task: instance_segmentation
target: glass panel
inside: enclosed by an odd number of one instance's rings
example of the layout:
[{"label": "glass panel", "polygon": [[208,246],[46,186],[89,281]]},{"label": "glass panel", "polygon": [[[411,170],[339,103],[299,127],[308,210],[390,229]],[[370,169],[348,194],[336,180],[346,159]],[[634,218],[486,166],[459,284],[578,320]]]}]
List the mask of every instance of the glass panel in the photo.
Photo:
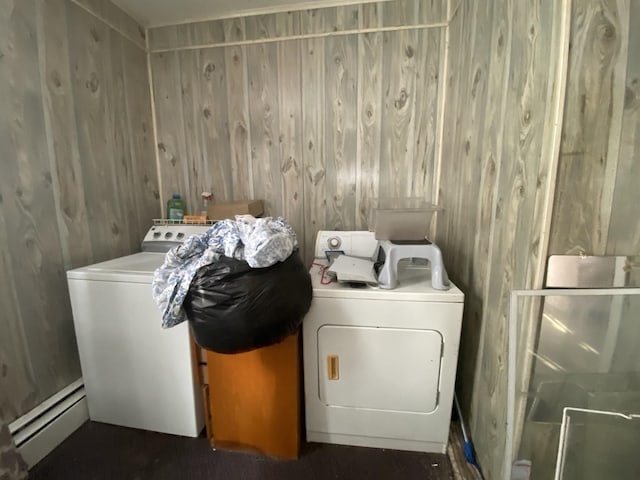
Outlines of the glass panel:
[{"label": "glass panel", "polygon": [[556,480],[599,480],[604,479],[627,480],[637,480],[640,476],[640,457],[637,453],[640,446],[640,418],[626,417],[612,412],[600,411],[576,411],[568,408],[563,419],[564,436],[558,458]]},{"label": "glass panel", "polygon": [[[517,299],[518,350],[515,389],[513,444],[513,459],[530,463],[530,479],[553,479],[564,407],[635,414],[640,412],[640,307],[640,295],[590,295],[587,289],[584,295],[563,295],[560,291],[552,290],[540,298],[533,299],[524,292]],[[613,430],[592,428],[584,430],[586,435],[597,434],[604,443],[617,441]],[[571,461],[575,472],[582,454],[585,466],[593,462],[584,449],[581,455],[577,450]],[[607,449],[601,452],[619,460],[632,450],[620,449],[615,455]],[[640,446],[640,434],[632,445],[636,452]],[[621,478],[613,475],[598,478]]]}]

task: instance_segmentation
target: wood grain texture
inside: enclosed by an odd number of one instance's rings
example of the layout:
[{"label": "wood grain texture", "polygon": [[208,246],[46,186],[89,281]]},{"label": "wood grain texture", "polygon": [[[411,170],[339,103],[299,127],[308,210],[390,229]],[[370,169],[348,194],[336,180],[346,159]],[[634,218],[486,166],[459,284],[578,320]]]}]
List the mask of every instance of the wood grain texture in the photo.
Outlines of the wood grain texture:
[{"label": "wood grain texture", "polygon": [[72,61],[72,87],[75,92],[75,111],[78,128],[79,151],[83,162],[82,184],[92,194],[85,197],[89,222],[90,235],[95,261],[100,261],[124,254],[128,240],[122,220],[120,200],[114,193],[118,191],[112,159],[116,144],[113,126],[114,119],[111,109],[111,58],[108,27],[84,10],[72,4],[68,10],[69,44]]},{"label": "wood grain texture", "polygon": [[497,198],[493,242],[494,252],[489,272],[489,281],[484,317],[486,323],[482,338],[483,366],[477,381],[476,396],[478,414],[474,421],[475,432],[483,444],[481,456],[485,459],[486,469],[498,478],[502,459],[497,459],[491,444],[504,444],[506,433],[504,427],[506,404],[506,359],[503,353],[507,351],[507,317],[510,290],[521,288],[535,288],[541,285],[533,285],[533,265],[537,260],[538,246],[535,241],[542,224],[535,224],[535,209],[544,185],[538,175],[545,162],[552,162],[551,158],[542,158],[544,132],[547,104],[539,100],[547,97],[549,63],[542,60],[552,48],[553,16],[553,4],[525,4],[514,1],[509,84],[506,91],[506,111],[501,169],[497,185]]},{"label": "wood grain texture", "polygon": [[631,0],[628,30],[629,34],[627,45],[627,63],[622,116],[622,129],[614,190],[606,251],[607,255],[640,255],[640,218],[637,213],[637,206],[640,202],[640,190],[637,186],[640,175],[640,59],[637,53],[640,49],[640,30],[636,27],[640,21],[640,2]]},{"label": "wood grain texture", "polygon": [[246,40],[284,38],[300,34],[300,11],[292,11],[290,12],[283,12],[272,14],[250,16],[246,18]]},{"label": "wood grain texture", "polygon": [[307,255],[304,239],[305,223],[303,207],[304,195],[303,163],[302,154],[303,145],[302,128],[302,102],[301,41],[286,41],[278,44],[279,102],[279,115],[280,135],[278,141],[279,145],[280,173],[282,180],[282,197],[283,207],[282,214],[293,227],[299,240],[301,258],[305,259]]},{"label": "wood grain texture", "polygon": [[64,274],[62,250],[56,217],[52,208],[55,203],[46,134],[39,66],[37,31],[37,5],[33,0],[3,6],[5,13],[2,17],[2,57],[0,64],[2,91],[3,173],[0,179],[1,213],[5,238],[3,244],[10,257],[3,254],[4,271],[11,274],[2,284],[3,298],[8,299],[8,317],[2,316],[2,323],[7,325],[7,330],[14,338],[18,333],[24,340],[14,346],[20,350],[12,355],[14,361],[24,360],[24,351],[20,352],[26,345],[29,364],[4,364],[3,371],[11,371],[12,378],[26,369],[30,374],[33,390],[27,394],[24,382],[17,382],[17,398],[13,399],[13,389],[3,390],[15,414],[21,414],[80,376],[79,365],[70,316],[70,310]]},{"label": "wood grain texture", "polygon": [[[148,194],[158,189],[151,140],[139,135],[135,125],[151,124],[146,57],[142,50],[91,13],[68,0],[30,0],[18,2],[3,0],[0,4],[0,99],[3,114],[0,118],[0,136],[3,159],[3,174],[0,178],[0,239],[5,247],[0,259],[4,281],[0,286],[0,329],[4,334],[0,341],[0,405],[12,421],[81,376],[65,277],[66,269],[137,250],[144,226],[159,210],[157,200]],[[142,182],[143,172],[149,172],[149,181]]]},{"label": "wood grain texture", "polygon": [[326,228],[338,230],[349,230],[355,228],[356,210],[356,128],[357,96],[356,92],[357,72],[357,38],[353,36],[346,37],[330,37],[325,40],[325,121],[324,132],[326,172],[325,180],[327,209]]},{"label": "wood grain texture", "polygon": [[156,147],[153,135],[150,94],[149,89],[149,79],[145,52],[135,49],[128,48],[123,43],[124,85],[126,105],[127,131],[130,139],[130,143],[132,168],[130,173],[134,199],[132,203],[137,209],[138,232],[140,236],[136,239],[137,243],[150,227],[152,219],[160,217],[160,198],[158,184],[158,175],[154,152]]},{"label": "wood grain texture", "polygon": [[[293,36],[316,34],[330,35],[347,31],[355,33],[361,28],[375,28],[404,27],[416,25],[443,26],[447,20],[447,0],[393,0],[389,1],[284,12],[243,17],[247,26],[245,38],[227,39],[222,32],[228,20],[215,20],[149,28],[149,48],[153,52],[175,49],[186,49],[196,47],[224,46],[228,43],[241,42],[251,42],[262,39],[286,39]],[[370,22],[369,11],[376,9],[379,13],[375,25]],[[80,0],[87,2],[93,2],[98,0]],[[361,10],[364,14],[361,19]]]},{"label": "wood grain texture", "polygon": [[443,159],[440,183],[440,203],[445,209],[438,223],[437,241],[443,250],[449,273],[466,294],[459,383],[463,407],[471,421],[472,434],[486,478],[502,478],[503,456],[497,446],[505,443],[507,320],[509,293],[514,288],[534,288],[535,272],[544,260],[538,256],[543,217],[540,210],[547,189],[545,181],[552,159],[543,155],[549,138],[550,78],[555,70],[545,53],[553,50],[552,41],[558,15],[554,5],[536,2],[500,2],[491,4],[463,1],[455,14],[450,29],[449,69],[444,127]]},{"label": "wood grain texture", "polygon": [[302,68],[302,124],[303,146],[302,156],[304,176],[304,188],[303,209],[305,221],[304,242],[307,254],[305,262],[310,262],[313,257],[308,253],[314,251],[315,239],[318,230],[326,228],[326,177],[324,133],[325,102],[324,98],[325,72],[324,65],[325,61],[324,40],[320,39],[302,40],[301,64]]},{"label": "wood grain texture", "polygon": [[245,353],[230,355],[207,351],[207,358],[210,410],[212,416],[213,444],[217,448],[246,451],[267,455],[293,459],[298,458],[300,445],[301,400],[299,334],[297,333],[277,344]]},{"label": "wood grain texture", "polygon": [[146,49],[146,43],[145,30],[133,19],[121,9],[109,0],[70,0],[87,10],[100,19],[108,25],[114,28],[125,38],[130,41],[138,47],[144,50]]},{"label": "wood grain texture", "polygon": [[[373,204],[372,200],[378,197],[380,179],[379,175],[382,128],[382,110],[380,100],[382,96],[383,70],[383,33],[367,33],[359,36],[358,94],[359,100],[358,145],[358,164],[356,228],[361,229],[368,229],[370,208]],[[365,9],[366,23],[378,25],[381,21],[377,4],[373,4],[373,8]]]},{"label": "wood grain texture", "polygon": [[[465,292],[465,306],[459,374],[461,388],[458,393],[465,410],[471,403],[482,324],[483,303],[486,283],[485,279],[490,258],[490,242],[496,175],[500,154],[502,123],[502,104],[505,76],[505,40],[508,34],[505,30],[505,6],[487,5],[483,8],[475,2],[473,9],[462,9],[450,29],[450,48],[447,109],[445,113],[443,156],[439,197],[439,205],[444,209],[439,215],[442,222],[438,240],[443,247],[449,272]],[[470,53],[459,54],[469,48]],[[486,55],[486,49],[493,55]]]},{"label": "wood grain texture", "polygon": [[201,108],[201,120],[203,160],[207,166],[207,176],[204,181],[208,191],[214,192],[215,199],[221,201],[233,201],[233,188],[230,153],[228,114],[226,96],[227,88],[224,49],[217,48],[198,51],[199,61],[199,68],[197,72],[193,72],[200,80],[200,98],[194,99],[200,102]]},{"label": "wood grain texture", "polygon": [[[268,215],[284,215],[294,226],[307,262],[311,260],[317,230],[367,228],[370,201],[380,194],[380,184],[384,193],[432,199],[435,183],[435,157],[442,42],[442,28],[295,39],[291,36],[356,30],[361,26],[382,27],[389,22],[400,27],[416,14],[422,23],[428,13],[418,2],[402,2],[402,11],[383,13],[381,4],[339,7],[221,20],[226,42],[249,41],[254,43],[152,54],[152,62],[160,143],[166,138],[186,139],[183,150],[188,168],[177,173],[192,190],[194,179],[212,188],[216,198],[240,199],[251,195],[264,200]],[[179,42],[179,35],[198,45],[197,33],[205,23],[162,28],[164,46]],[[208,81],[208,87],[191,85],[206,68],[205,75],[225,84],[222,93]],[[213,130],[217,155],[211,158],[212,142],[207,140],[207,148],[191,145]],[[164,185],[176,178],[161,156],[161,173]],[[199,107],[210,113],[206,129],[197,120]],[[181,95],[162,93],[173,86],[177,78],[181,79]],[[202,53],[212,57],[222,55],[225,59],[221,69],[217,60],[204,64]],[[400,114],[386,115],[397,111],[395,102],[402,105]]]},{"label": "wood grain texture", "polygon": [[383,12],[384,26],[414,25],[421,24],[429,24],[442,22],[446,22],[447,0],[397,0],[389,2],[380,2]]},{"label": "wood grain texture", "polygon": [[621,21],[628,22],[628,1],[620,2],[616,0],[590,1],[572,2],[572,25],[565,116],[562,138],[554,211],[551,230],[550,254],[575,254],[602,255],[606,253],[610,218],[612,211],[611,187],[615,182],[622,117],[621,113],[624,101],[625,77],[617,72],[623,71],[627,60],[625,35],[621,31]]},{"label": "wood grain texture", "polygon": [[74,128],[65,128],[61,126],[76,125],[74,95],[71,80],[66,0],[53,0],[40,3],[40,13],[42,27],[41,74],[45,82],[43,92],[45,107],[45,120],[48,124],[50,147],[50,154],[55,166],[52,170],[54,189],[57,194],[56,204],[58,214],[65,268],[75,268],[92,263],[93,259],[92,245],[85,203],[85,190],[82,180],[82,169],[78,143],[78,131]]},{"label": "wood grain texture", "polygon": [[[165,54],[155,54],[150,57],[153,71],[153,77],[155,109],[157,129],[157,146],[159,158],[159,169],[162,180],[162,190],[160,194],[161,201],[166,203],[173,193],[179,193],[190,199],[188,172],[184,134],[180,74],[181,70],[179,56],[175,53],[167,53]],[[187,209],[192,208],[192,205],[187,205]]]},{"label": "wood grain texture", "polygon": [[[250,150],[249,109],[247,68],[246,57],[246,47],[241,46],[225,47],[225,62],[227,86],[227,103],[230,140],[231,167],[233,191],[233,197],[238,200],[251,198],[253,194],[252,171]],[[243,40],[245,36],[245,18],[225,20],[225,41]]]},{"label": "wood grain texture", "polygon": [[251,160],[253,171],[253,178],[261,180],[254,182],[253,191],[256,196],[264,201],[265,214],[270,216],[281,215],[283,211],[282,178],[280,171],[280,158],[279,137],[280,139],[278,76],[278,47],[275,43],[246,46],[247,60],[247,73],[249,80],[249,110],[251,138]]},{"label": "wood grain texture", "polygon": [[186,196],[188,213],[199,214],[203,207],[203,202],[201,196],[202,192],[211,191],[211,186],[207,183],[210,176],[208,171],[209,165],[203,149],[203,138],[204,131],[202,123],[203,117],[203,92],[201,92],[201,68],[200,51],[187,51],[179,55],[180,73],[180,103],[182,110],[185,155],[184,160],[186,167],[186,179],[188,186]]}]

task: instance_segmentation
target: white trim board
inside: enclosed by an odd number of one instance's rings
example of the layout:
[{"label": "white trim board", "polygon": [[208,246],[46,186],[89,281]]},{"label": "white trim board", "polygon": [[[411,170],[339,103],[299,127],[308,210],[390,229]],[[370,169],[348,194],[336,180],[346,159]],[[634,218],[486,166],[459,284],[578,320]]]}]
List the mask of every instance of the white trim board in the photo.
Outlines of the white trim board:
[{"label": "white trim board", "polygon": [[82,379],[79,379],[10,424],[9,428],[18,449],[30,469],[35,465],[89,419],[88,407]]}]

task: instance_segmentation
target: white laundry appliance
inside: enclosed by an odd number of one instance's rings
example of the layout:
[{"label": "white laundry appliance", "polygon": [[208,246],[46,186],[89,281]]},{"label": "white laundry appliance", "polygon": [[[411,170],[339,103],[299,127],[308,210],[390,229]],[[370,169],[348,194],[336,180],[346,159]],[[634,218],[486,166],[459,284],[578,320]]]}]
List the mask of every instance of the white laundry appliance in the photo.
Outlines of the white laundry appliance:
[{"label": "white laundry appliance", "polygon": [[[389,255],[390,250],[375,238],[372,232],[352,232],[320,231],[316,243],[316,259],[310,271],[314,296],[311,309],[303,321],[304,372],[307,441],[441,453],[446,451],[453,398],[464,298],[463,293],[447,279],[443,265],[431,265],[442,260],[436,246],[419,260],[403,259],[406,255],[398,254]],[[362,283],[337,282],[330,277],[326,251],[340,251],[349,256],[371,259],[384,249],[388,256],[380,277],[385,276],[383,288]],[[439,270],[439,276],[432,286],[432,270]],[[409,256],[420,255],[413,245],[408,251]],[[394,266],[388,263],[390,257],[394,257]],[[389,282],[389,267],[394,278]]]},{"label": "white laundry appliance", "polygon": [[197,384],[197,367],[187,321],[167,330],[161,328],[161,313],[151,296],[151,285],[154,271],[163,263],[166,251],[191,235],[204,232],[208,227],[188,225],[156,225],[148,231],[142,243],[142,252],[69,271],[67,275],[82,372],[91,420],[124,426],[191,437],[199,436],[204,424],[202,397]]}]

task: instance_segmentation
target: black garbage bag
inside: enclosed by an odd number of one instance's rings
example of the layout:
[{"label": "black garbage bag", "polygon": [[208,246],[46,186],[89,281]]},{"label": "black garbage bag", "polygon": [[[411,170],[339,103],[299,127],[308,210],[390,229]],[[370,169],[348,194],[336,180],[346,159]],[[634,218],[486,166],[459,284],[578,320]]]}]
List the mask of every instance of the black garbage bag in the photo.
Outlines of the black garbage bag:
[{"label": "black garbage bag", "polygon": [[223,256],[217,261],[200,269],[192,280],[188,293],[183,303],[195,341],[203,348],[221,353],[240,353],[277,343],[296,331],[311,304],[312,289],[310,276],[297,250],[284,261],[267,268],[251,268],[246,262]]}]

